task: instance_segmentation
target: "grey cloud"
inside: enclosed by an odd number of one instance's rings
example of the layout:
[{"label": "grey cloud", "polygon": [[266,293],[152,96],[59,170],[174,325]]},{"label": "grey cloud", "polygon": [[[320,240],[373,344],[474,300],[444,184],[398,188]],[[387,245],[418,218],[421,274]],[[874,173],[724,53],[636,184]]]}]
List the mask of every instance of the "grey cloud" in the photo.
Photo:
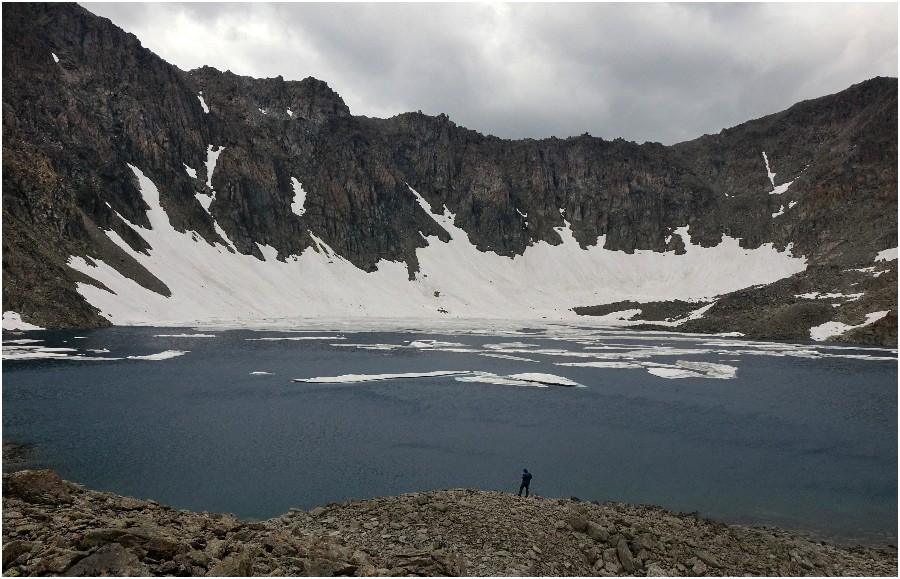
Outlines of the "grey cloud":
[{"label": "grey cloud", "polygon": [[447,114],[459,125],[505,138],[565,136],[587,132],[601,137],[669,143],[689,139],[787,108],[795,102],[832,93],[876,75],[897,75],[897,4],[613,4],[599,3],[555,4],[327,3],[231,4],[85,4],[91,11],[105,15],[152,47],[176,17],[214,30],[216,47],[198,47],[194,54],[171,39],[162,57],[179,66],[191,67],[173,59],[196,60],[202,48],[213,61],[208,64],[243,74],[301,79],[311,75],[326,81],[345,98],[354,115],[389,116],[411,110]]}]

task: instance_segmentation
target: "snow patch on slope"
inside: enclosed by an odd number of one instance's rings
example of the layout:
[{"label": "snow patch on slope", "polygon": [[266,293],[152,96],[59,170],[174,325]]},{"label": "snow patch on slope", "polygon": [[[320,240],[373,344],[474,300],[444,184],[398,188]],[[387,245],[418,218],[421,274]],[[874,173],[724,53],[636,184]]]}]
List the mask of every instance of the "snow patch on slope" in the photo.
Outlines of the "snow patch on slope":
[{"label": "snow patch on slope", "polygon": [[199,100],[204,113],[208,113],[211,111],[210,110],[205,101],[203,96],[203,92],[201,90],[198,95]]},{"label": "snow patch on slope", "polygon": [[294,195],[291,205],[292,212],[301,217],[305,212],[305,202],[307,194],[303,189],[301,184],[295,177],[291,177],[291,182],[293,187]]},{"label": "snow patch on slope", "polygon": [[40,330],[44,328],[23,321],[19,313],[12,311],[5,311],[2,315],[2,330]]},{"label": "snow patch on slope", "polygon": [[886,249],[878,253],[875,259],[876,262],[881,261],[892,261],[898,259],[898,248],[894,248]]},{"label": "snow patch on slope", "polygon": [[869,325],[886,316],[890,312],[886,311],[881,311],[867,314],[865,321],[861,324],[853,326],[838,322],[828,322],[814,327],[810,329],[810,338],[816,341],[823,341],[833,337],[838,337],[851,330]]},{"label": "snow patch on slope", "polygon": [[[776,173],[771,171],[768,158],[766,153],[764,150],[762,154],[764,158],[767,174],[773,189],[769,194],[782,194],[786,192],[793,181],[776,186],[775,183],[775,179]],[[779,214],[773,214],[774,218]]]},{"label": "snow patch on slope", "polygon": [[[105,234],[170,288],[171,298],[145,289],[98,259],[92,265],[77,257],[70,258],[69,266],[103,283],[113,294],[89,284],[78,284],[78,291],[115,324],[175,325],[296,318],[407,318],[430,319],[437,317],[500,319],[581,319],[569,308],[622,301],[699,300],[758,284],[769,283],[803,270],[806,262],[766,245],[754,250],[742,249],[736,239],[727,237],[715,248],[690,245],[686,226],[675,231],[686,241],[686,255],[638,250],[631,255],[604,249],[604,237],[596,245],[582,250],[568,226],[555,228],[563,243],[554,245],[541,241],[512,259],[476,250],[465,232],[455,226],[452,213],[434,214],[422,196],[410,188],[418,203],[453,239],[448,243],[429,236],[428,246],[417,251],[421,271],[410,281],[405,263],[381,260],[375,271],[367,273],[355,267],[310,231],[314,246],[278,262],[276,248],[260,245],[266,261],[211,245],[193,232],[176,232],[161,206],[156,185],[134,166],[152,228],[139,230],[151,248],[147,254],[133,251],[113,230]],[[208,147],[207,182],[210,186],[217,159],[223,148]],[[216,229],[223,239],[228,239],[216,223]]]}]

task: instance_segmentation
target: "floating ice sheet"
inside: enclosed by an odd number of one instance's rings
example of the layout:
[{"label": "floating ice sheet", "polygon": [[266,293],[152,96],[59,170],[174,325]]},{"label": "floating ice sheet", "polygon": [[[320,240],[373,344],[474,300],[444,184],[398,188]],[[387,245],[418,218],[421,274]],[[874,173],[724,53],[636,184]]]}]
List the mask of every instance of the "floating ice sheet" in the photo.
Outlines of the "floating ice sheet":
[{"label": "floating ice sheet", "polygon": [[190,351],[174,350],[167,350],[156,354],[142,355],[137,355],[127,356],[128,359],[137,360],[164,360],[182,356]]},{"label": "floating ice sheet", "polygon": [[386,380],[428,377],[454,376],[458,375],[469,374],[469,371],[433,371],[431,372],[421,372],[386,374],[350,374],[335,376],[304,378],[296,378],[292,380],[295,382],[320,383],[357,383]]}]

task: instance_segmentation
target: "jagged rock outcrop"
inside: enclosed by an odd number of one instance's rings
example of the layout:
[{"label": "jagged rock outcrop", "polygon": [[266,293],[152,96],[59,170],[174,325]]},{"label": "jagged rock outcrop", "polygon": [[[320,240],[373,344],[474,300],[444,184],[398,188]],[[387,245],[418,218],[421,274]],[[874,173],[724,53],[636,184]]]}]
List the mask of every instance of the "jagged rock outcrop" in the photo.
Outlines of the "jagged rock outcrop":
[{"label": "jagged rock outcrop", "polygon": [[34,575],[95,576],[105,575],[278,576],[719,576],[764,575],[801,576],[897,576],[897,545],[841,546],[776,529],[721,524],[692,514],[673,513],[653,506],[582,502],[577,499],[523,498],[507,493],[469,489],[437,490],[315,507],[308,512],[295,509],[267,521],[241,521],[229,515],[180,511],[150,501],[87,490],[48,471],[25,471],[3,474],[3,576]]},{"label": "jagged rock outcrop", "polygon": [[[896,259],[864,273],[881,251],[897,246],[897,79],[878,78],[713,135],[669,147],[590,137],[510,141],[458,127],[448,117],[408,113],[384,120],[353,116],[339,95],[320,80],[252,79],[207,67],[185,72],[161,60],[133,37],[75,4],[4,4],[3,10],[3,308],[43,327],[85,327],[110,323],[75,288],[80,283],[103,287],[102,283],[66,265],[72,256],[101,261],[151,291],[166,297],[172,289],[109,237],[114,233],[136,252],[153,250],[139,230],[148,226],[147,206],[130,165],[138,168],[159,188],[160,202],[173,229],[265,261],[260,245],[274,247],[281,261],[323,242],[362,271],[373,272],[381,260],[405,263],[410,280],[419,272],[417,251],[435,239],[446,242],[451,236],[419,205],[409,186],[418,191],[437,213],[448,211],[478,250],[508,257],[520,255],[539,242],[561,243],[556,228],[568,224],[581,247],[597,245],[630,254],[639,249],[682,254],[689,244],[712,247],[728,234],[749,250],[768,243],[806,257],[810,268],[775,287],[752,288],[722,298],[703,317],[679,328],[688,331],[738,331],[757,337],[808,339],[811,323],[835,320],[856,327],[873,311],[892,312],[868,330],[845,334],[844,338],[896,346]],[[788,287],[806,293],[864,295],[833,310],[800,300]],[[301,189],[306,200],[301,211],[291,206]],[[572,302],[566,308],[604,305]]]}]

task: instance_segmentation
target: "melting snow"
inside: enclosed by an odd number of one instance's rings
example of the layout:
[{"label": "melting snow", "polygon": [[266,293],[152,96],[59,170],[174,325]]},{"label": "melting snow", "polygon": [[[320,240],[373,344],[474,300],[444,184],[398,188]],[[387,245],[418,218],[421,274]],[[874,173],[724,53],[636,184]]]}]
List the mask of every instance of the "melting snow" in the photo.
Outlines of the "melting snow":
[{"label": "melting snow", "polygon": [[209,113],[210,111],[204,99],[202,90],[200,91],[198,95],[199,100],[204,113]]},{"label": "melting snow", "polygon": [[55,53],[51,52],[51,55],[55,63],[59,63],[59,59],[57,55]]},{"label": "melting snow", "polygon": [[154,335],[154,337],[177,338],[215,338],[216,336],[211,334],[207,334],[197,333],[191,334],[183,333],[181,334],[160,334]]},{"label": "melting snow", "polygon": [[292,110],[291,109],[287,109],[286,112],[288,116],[292,118],[294,114]]},{"label": "melting snow", "polygon": [[156,354],[142,355],[137,355],[127,356],[127,359],[138,360],[164,360],[182,356],[190,351],[172,350],[167,350]]},{"label": "melting snow", "polygon": [[183,164],[184,168],[187,173],[193,178],[196,179],[197,177],[197,171],[184,163]]},{"label": "melting snow", "polygon": [[[158,188],[135,166],[152,229],[138,229],[151,247],[148,254],[133,251],[114,231],[106,231],[109,238],[168,286],[173,294],[167,298],[143,288],[99,259],[90,264],[75,256],[68,265],[106,285],[114,294],[89,284],[79,284],[78,292],[116,324],[183,325],[229,320],[235,322],[265,321],[271,327],[276,319],[328,317],[333,318],[436,318],[438,307],[449,312],[447,318],[516,319],[566,319],[594,323],[569,310],[576,305],[593,305],[624,300],[649,301],[678,299],[697,300],[786,277],[805,269],[805,261],[767,245],[755,250],[742,249],[736,239],[725,237],[717,247],[708,248],[687,244],[686,255],[638,250],[631,255],[604,249],[604,237],[594,246],[582,250],[568,226],[556,229],[563,241],[557,246],[541,241],[512,259],[476,250],[465,232],[455,226],[452,213],[432,214],[428,203],[414,190],[417,203],[454,239],[449,244],[429,236],[428,246],[415,252],[421,268],[415,280],[409,281],[405,262],[379,261],[376,271],[365,273],[337,254],[311,231],[314,246],[281,262],[274,259],[278,252],[272,247],[261,245],[266,261],[213,246],[191,232],[176,232],[160,204]],[[209,186],[221,148],[207,147],[207,182]],[[675,231],[687,241],[687,226]],[[228,239],[216,223],[216,232]]]},{"label": "melting snow", "polygon": [[246,338],[246,341],[296,341],[319,340],[342,340],[347,339],[343,336],[287,336],[283,337],[273,337],[251,338]]},{"label": "melting snow", "polygon": [[566,378],[550,374],[538,373],[522,373],[510,375],[509,378],[530,382],[534,382],[543,384],[565,386],[581,386],[580,384]]},{"label": "melting snow", "polygon": [[849,325],[839,322],[828,322],[810,329],[810,338],[816,341],[822,341],[832,337],[838,337],[850,330],[866,326],[871,324],[886,316],[890,312],[886,311],[881,311],[868,314],[865,321],[861,324],[854,326]]},{"label": "melting snow", "polygon": [[5,311],[2,315],[2,330],[40,330],[44,328],[23,321],[19,313],[12,311]]},{"label": "melting snow", "polygon": [[898,248],[894,248],[886,249],[878,253],[875,259],[876,262],[881,261],[892,261],[898,259]]},{"label": "melting snow", "polygon": [[[785,183],[781,185],[775,186],[775,179],[776,173],[772,172],[770,168],[769,161],[764,150],[762,154],[764,158],[767,174],[773,189],[769,194],[782,194],[786,192],[793,181]],[[773,218],[778,215],[773,214]]]},{"label": "melting snow", "polygon": [[305,207],[306,193],[303,189],[301,184],[295,177],[291,177],[291,182],[293,187],[294,195],[291,205],[292,212],[301,217],[305,212]]},{"label": "melting snow", "polygon": [[351,374],[327,377],[299,378],[292,379],[295,382],[320,383],[356,383],[385,380],[414,378],[452,376],[467,374],[471,372],[465,371],[434,371],[432,372],[421,372],[390,374],[371,374],[365,375],[355,374]]},{"label": "melting snow", "polygon": [[[213,145],[209,145],[207,149],[207,159],[206,163],[207,173],[207,186],[211,189],[213,188],[212,183],[212,176],[219,156],[224,149],[224,147],[222,146],[214,148]],[[153,189],[155,189],[155,185],[153,185]]]},{"label": "melting snow", "polygon": [[810,293],[795,295],[796,298],[813,299],[844,299],[849,301],[853,301],[857,300],[865,294],[863,293],[850,294],[832,293],[825,293],[813,292]]}]

